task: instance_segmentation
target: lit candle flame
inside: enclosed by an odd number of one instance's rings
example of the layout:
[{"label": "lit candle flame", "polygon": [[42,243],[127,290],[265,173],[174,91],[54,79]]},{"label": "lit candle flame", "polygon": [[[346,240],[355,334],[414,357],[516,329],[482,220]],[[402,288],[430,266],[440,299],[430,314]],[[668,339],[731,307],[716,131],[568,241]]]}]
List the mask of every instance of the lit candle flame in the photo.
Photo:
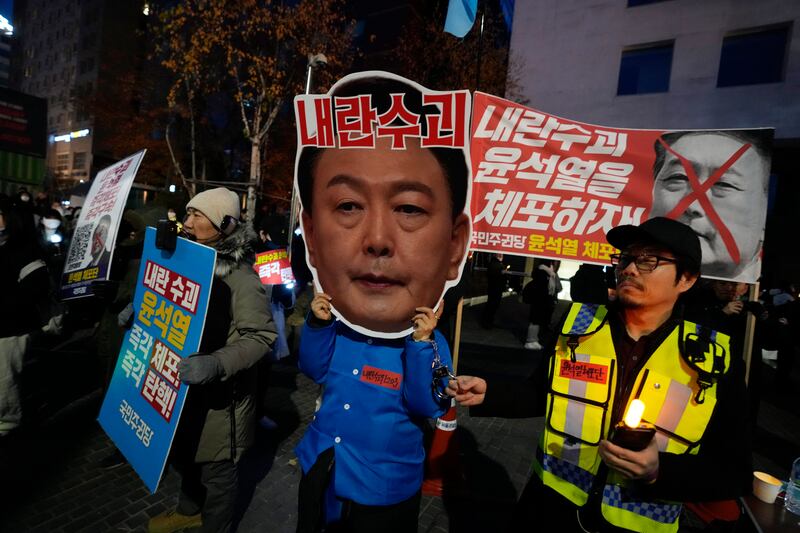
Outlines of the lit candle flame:
[{"label": "lit candle flame", "polygon": [[625,425],[631,428],[637,428],[639,425],[646,406],[640,399],[634,399],[629,406],[624,417],[624,421]]}]

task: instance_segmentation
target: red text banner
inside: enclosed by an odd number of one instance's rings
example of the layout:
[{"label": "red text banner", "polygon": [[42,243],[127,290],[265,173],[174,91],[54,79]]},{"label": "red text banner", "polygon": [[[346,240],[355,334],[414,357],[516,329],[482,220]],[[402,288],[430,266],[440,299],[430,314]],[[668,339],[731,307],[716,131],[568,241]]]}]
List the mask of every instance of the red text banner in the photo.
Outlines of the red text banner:
[{"label": "red text banner", "polygon": [[294,278],[288,254],[286,249],[277,249],[257,254],[254,268],[263,285],[277,285],[286,284],[294,281]]},{"label": "red text banner", "polygon": [[[473,176],[472,198],[473,234],[470,249],[605,264],[616,250],[606,242],[605,235],[614,226],[639,223],[656,216],[666,216],[688,224],[700,238],[703,255],[703,274],[707,277],[753,282],[758,278],[766,210],[772,130],[693,130],[677,131],[610,128],[569,120],[483,93],[476,93],[473,100],[471,157]],[[741,212],[750,213],[743,222]]]}]

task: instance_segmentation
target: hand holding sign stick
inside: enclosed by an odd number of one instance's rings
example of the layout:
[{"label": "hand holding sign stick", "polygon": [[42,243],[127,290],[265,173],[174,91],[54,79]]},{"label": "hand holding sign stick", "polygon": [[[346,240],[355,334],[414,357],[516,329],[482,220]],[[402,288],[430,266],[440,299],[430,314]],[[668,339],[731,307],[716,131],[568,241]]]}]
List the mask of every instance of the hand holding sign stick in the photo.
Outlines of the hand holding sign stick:
[{"label": "hand holding sign stick", "polygon": [[437,324],[442,312],[443,299],[437,307],[436,311],[428,307],[418,307],[414,310],[418,312],[412,319],[414,329],[412,336],[415,341],[419,341],[431,339],[433,335],[433,331]]},{"label": "hand holding sign stick", "polygon": [[316,288],[315,290],[314,297],[311,303],[311,310],[316,318],[323,321],[329,321],[332,319],[331,306],[331,297],[325,293],[321,292],[316,292]]}]

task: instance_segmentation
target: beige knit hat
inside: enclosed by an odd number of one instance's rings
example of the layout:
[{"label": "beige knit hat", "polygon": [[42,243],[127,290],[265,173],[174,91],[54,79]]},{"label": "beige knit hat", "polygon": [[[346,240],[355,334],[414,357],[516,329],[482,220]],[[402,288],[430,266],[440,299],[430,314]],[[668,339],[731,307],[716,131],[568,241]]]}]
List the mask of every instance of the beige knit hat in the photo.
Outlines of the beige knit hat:
[{"label": "beige knit hat", "polygon": [[216,228],[220,228],[223,220],[226,215],[233,217],[238,221],[240,214],[240,203],[239,196],[226,188],[220,187],[202,192],[193,197],[187,205],[187,209],[193,208],[203,213],[212,223]]}]

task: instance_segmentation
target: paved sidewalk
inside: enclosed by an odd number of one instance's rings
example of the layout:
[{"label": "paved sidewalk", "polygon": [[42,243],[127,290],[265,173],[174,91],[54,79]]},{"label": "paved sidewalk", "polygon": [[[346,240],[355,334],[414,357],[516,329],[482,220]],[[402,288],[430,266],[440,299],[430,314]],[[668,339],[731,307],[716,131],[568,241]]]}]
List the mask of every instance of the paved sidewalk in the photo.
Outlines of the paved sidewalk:
[{"label": "paved sidewalk", "polygon": [[[145,531],[149,518],[171,507],[177,495],[178,477],[173,471],[167,472],[156,494],[151,496],[128,464],[112,470],[103,470],[98,463],[114,450],[113,445],[94,420],[101,400],[98,393],[75,404],[38,435],[22,435],[4,447],[0,473],[4,488],[4,512],[0,514],[0,531],[19,532],[120,532]],[[493,530],[507,520],[510,508],[527,477],[538,426],[537,421],[509,421],[491,418],[474,419],[460,412],[457,437],[461,447],[466,478],[465,496],[423,497],[419,531]],[[280,364],[273,367],[268,404],[273,406],[269,414],[278,424],[278,430],[258,430],[257,445],[240,462],[241,489],[238,514],[240,532],[290,532],[295,530],[297,487],[301,472],[292,451],[313,413],[317,386],[289,365]],[[452,513],[456,522],[463,523],[465,530],[451,523]]]},{"label": "paved sidewalk", "polygon": [[[149,518],[172,507],[177,499],[178,475],[168,470],[156,494],[151,495],[128,465],[104,471],[99,462],[115,449],[95,420],[102,399],[99,391],[74,402],[44,423],[0,443],[0,532],[144,532]],[[447,491],[443,497],[423,497],[419,523],[419,533],[505,531],[513,505],[528,476],[541,419],[509,420],[494,418],[472,418],[460,408],[456,435],[465,479],[462,490]],[[257,432],[257,445],[240,461],[241,488],[237,516],[240,532],[294,532],[296,521],[296,497],[300,473],[293,451],[312,415],[318,388],[289,362],[274,365],[268,390],[269,415],[278,422],[277,430]],[[465,308],[459,373],[489,376],[526,376],[539,362],[539,354],[522,350],[519,338],[527,317],[527,309],[512,298],[505,298],[496,322],[504,326],[483,331],[477,324],[480,308]],[[781,395],[766,385],[754,444],[754,466],[784,478],[800,446],[800,409],[796,389]],[[775,375],[766,373],[764,382],[770,384]]]}]

